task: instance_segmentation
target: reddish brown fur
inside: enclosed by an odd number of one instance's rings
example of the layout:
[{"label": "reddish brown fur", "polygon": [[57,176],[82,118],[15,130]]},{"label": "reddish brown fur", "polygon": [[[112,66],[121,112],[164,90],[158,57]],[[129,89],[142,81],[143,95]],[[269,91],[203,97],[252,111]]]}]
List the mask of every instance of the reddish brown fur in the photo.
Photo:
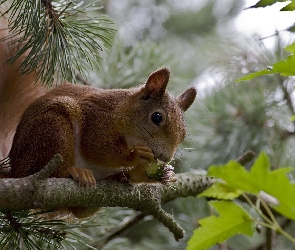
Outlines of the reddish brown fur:
[{"label": "reddish brown fur", "polygon": [[[103,90],[88,86],[80,86],[69,84],[56,88],[38,99],[27,108],[17,128],[10,153],[11,165],[11,172],[10,177],[23,177],[37,172],[48,163],[54,154],[58,153],[62,155],[64,161],[51,176],[56,177],[72,177],[81,184],[90,186],[95,185],[94,177],[98,179],[120,172],[126,173],[133,182],[151,182],[146,174],[143,165],[158,159],[168,162],[173,156],[177,147],[185,137],[185,126],[183,113],[195,99],[195,89],[189,89],[176,100],[160,88],[166,88],[166,83],[158,89],[153,85],[153,91],[149,90],[149,83],[155,81],[164,82],[157,78],[157,74],[153,72],[154,79],[149,79],[145,86],[124,90]],[[71,210],[76,216],[83,217],[93,213],[93,209],[83,208],[72,208]],[[163,116],[163,122],[159,125],[153,124],[151,117],[152,112],[160,112]],[[159,72],[165,71],[169,76],[169,71],[162,68]]]},{"label": "reddish brown fur", "polygon": [[[6,61],[13,55],[15,49],[15,45],[9,45],[10,40],[0,42],[0,96],[1,94],[0,103],[0,159],[1,159],[7,156],[12,143],[13,136],[18,123],[24,111],[32,101],[45,93],[46,89],[39,84],[35,84],[35,77],[33,73],[20,76],[19,64],[22,59],[21,57],[15,64],[11,65]],[[8,24],[6,19],[0,18],[0,39],[8,35],[8,30],[7,28]],[[3,13],[3,7],[0,7],[0,9]]]},{"label": "reddish brown fur", "polygon": [[[144,165],[157,159],[168,161],[172,158],[178,145],[183,141],[186,132],[184,120],[184,111],[193,103],[196,93],[194,88],[188,89],[176,100],[165,91],[171,74],[167,68],[160,69],[151,74],[144,86],[128,89],[104,90],[88,86],[80,86],[69,84],[56,88],[43,95],[46,91],[39,83],[35,84],[35,74],[21,76],[18,69],[19,62],[11,66],[5,63],[15,48],[8,45],[8,41],[0,43],[0,91],[1,95],[0,104],[0,159],[7,156],[15,129],[17,128],[9,155],[11,162],[11,170],[10,177],[24,177],[35,173],[42,169],[57,152],[63,156],[63,162],[51,176],[56,177],[72,177],[81,184],[91,186],[95,185],[95,179],[100,179],[112,174],[127,174],[132,182],[146,182],[150,181],[144,170]],[[151,121],[151,116],[155,112],[162,113],[163,121],[157,125]],[[76,208],[71,210],[79,216],[87,215],[87,209]],[[0,28],[7,27],[6,20],[0,20]],[[1,30],[0,37],[7,35],[7,31]]]},{"label": "reddish brown fur", "polygon": [[[98,168],[108,169],[115,173],[119,170],[129,171],[133,167],[138,166],[151,160],[136,154],[136,147],[140,145],[150,149],[156,158],[167,161],[172,158],[177,147],[182,141],[185,135],[185,126],[183,118],[183,112],[176,101],[166,93],[161,97],[155,96],[146,100],[141,98],[146,95],[144,87],[135,88],[126,90],[103,90],[88,86],[80,86],[67,84],[51,91],[32,104],[26,111],[18,127],[10,154],[12,168],[11,177],[20,177],[32,174],[38,171],[57,153],[61,154],[64,160],[63,164],[54,172],[53,177],[66,177],[71,174],[66,170],[75,164],[76,160],[73,123],[74,117],[81,131],[79,141],[81,157]],[[150,113],[159,110],[166,116],[166,122],[159,127],[150,122]],[[143,172],[143,181],[148,178]],[[75,105],[68,104],[70,99]],[[61,101],[65,96],[70,98]]]}]

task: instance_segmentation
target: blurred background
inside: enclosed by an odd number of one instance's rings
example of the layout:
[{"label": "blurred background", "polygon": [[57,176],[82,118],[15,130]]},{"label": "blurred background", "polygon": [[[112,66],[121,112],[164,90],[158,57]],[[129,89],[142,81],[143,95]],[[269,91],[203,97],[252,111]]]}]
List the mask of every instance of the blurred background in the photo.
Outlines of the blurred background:
[{"label": "blurred background", "polygon": [[[105,88],[125,88],[142,83],[153,70],[165,65],[171,69],[171,80],[168,86],[169,91],[175,95],[181,94],[186,88],[194,85],[199,90],[196,101],[186,114],[188,136],[178,151],[172,164],[178,173],[207,168],[213,164],[223,164],[231,159],[235,159],[248,149],[252,149],[258,154],[263,150],[270,156],[272,167],[292,166],[294,151],[294,122],[290,120],[294,113],[294,79],[273,75],[260,77],[250,81],[237,83],[236,79],[254,71],[263,69],[284,58],[289,54],[283,48],[293,42],[294,34],[285,30],[293,25],[295,20],[294,13],[279,12],[280,6],[276,5],[267,8],[255,9],[246,9],[258,1],[212,0],[166,0],[104,0],[98,3],[105,7],[101,10],[114,21],[117,33],[113,38],[112,47],[100,55],[100,70],[93,73],[89,83]],[[103,249],[185,249],[186,243],[197,226],[197,220],[211,213],[204,198],[181,198],[164,206],[170,212],[186,231],[185,238],[176,243],[170,232],[159,222],[149,217],[132,227],[122,235],[104,244],[107,236],[134,216],[135,212],[129,209],[113,208],[105,208],[94,221],[102,225],[95,232],[92,228],[85,231],[93,237],[91,245],[96,245],[99,250],[103,244]],[[265,236],[263,231],[250,238],[243,236],[236,236],[229,241],[224,249],[261,249],[265,241]],[[278,249],[292,249],[284,239],[277,236]],[[291,222],[286,231],[295,229]],[[212,249],[221,249],[219,245]]]}]

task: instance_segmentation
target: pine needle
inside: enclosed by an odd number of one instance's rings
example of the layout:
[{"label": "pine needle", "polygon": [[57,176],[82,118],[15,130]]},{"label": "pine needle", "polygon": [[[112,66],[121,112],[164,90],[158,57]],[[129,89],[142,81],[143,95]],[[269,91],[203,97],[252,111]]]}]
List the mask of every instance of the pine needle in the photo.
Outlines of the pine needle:
[{"label": "pine needle", "polygon": [[[1,14],[2,18],[8,16],[10,35],[1,39],[0,41],[8,40],[13,44],[17,44],[18,50],[9,60],[9,63],[13,63],[24,54],[27,54],[25,58],[21,63],[20,68],[22,74],[36,72],[36,81],[40,80],[45,85],[50,86],[54,83],[66,80],[75,82],[78,74],[84,78],[88,77],[89,69],[93,70],[98,67],[97,58],[100,52],[106,49],[104,44],[110,44],[110,40],[109,36],[115,32],[111,27],[112,23],[106,16],[95,13],[99,8],[94,5],[100,1],[96,1],[84,6],[82,2],[77,3],[73,1],[63,0],[59,1],[43,0],[38,1],[24,0],[13,0],[7,11]],[[4,4],[8,0],[0,0],[0,5]]]}]

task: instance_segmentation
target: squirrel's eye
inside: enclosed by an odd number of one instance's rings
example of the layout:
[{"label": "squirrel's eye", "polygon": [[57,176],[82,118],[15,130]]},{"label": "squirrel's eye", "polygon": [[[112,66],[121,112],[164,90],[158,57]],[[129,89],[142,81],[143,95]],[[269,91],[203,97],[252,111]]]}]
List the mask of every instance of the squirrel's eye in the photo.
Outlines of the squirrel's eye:
[{"label": "squirrel's eye", "polygon": [[159,126],[159,125],[162,121],[162,114],[158,112],[154,112],[151,117],[152,122]]}]

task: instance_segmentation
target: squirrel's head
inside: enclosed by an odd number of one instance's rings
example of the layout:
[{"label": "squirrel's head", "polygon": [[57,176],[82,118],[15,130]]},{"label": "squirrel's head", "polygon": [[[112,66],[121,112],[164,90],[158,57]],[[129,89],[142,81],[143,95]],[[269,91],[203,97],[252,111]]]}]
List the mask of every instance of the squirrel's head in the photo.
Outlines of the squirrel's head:
[{"label": "squirrel's head", "polygon": [[132,136],[134,144],[135,143],[148,146],[152,149],[155,156],[158,159],[166,162],[171,160],[178,146],[183,140],[186,134],[186,128],[184,118],[184,113],[191,105],[194,101],[197,93],[194,87],[188,89],[177,98],[175,98],[169,94],[166,90],[170,75],[170,71],[166,68],[162,68],[150,74],[145,84],[140,90],[135,92],[131,102],[133,102],[132,109],[134,119],[132,122],[137,124],[136,129]]}]

